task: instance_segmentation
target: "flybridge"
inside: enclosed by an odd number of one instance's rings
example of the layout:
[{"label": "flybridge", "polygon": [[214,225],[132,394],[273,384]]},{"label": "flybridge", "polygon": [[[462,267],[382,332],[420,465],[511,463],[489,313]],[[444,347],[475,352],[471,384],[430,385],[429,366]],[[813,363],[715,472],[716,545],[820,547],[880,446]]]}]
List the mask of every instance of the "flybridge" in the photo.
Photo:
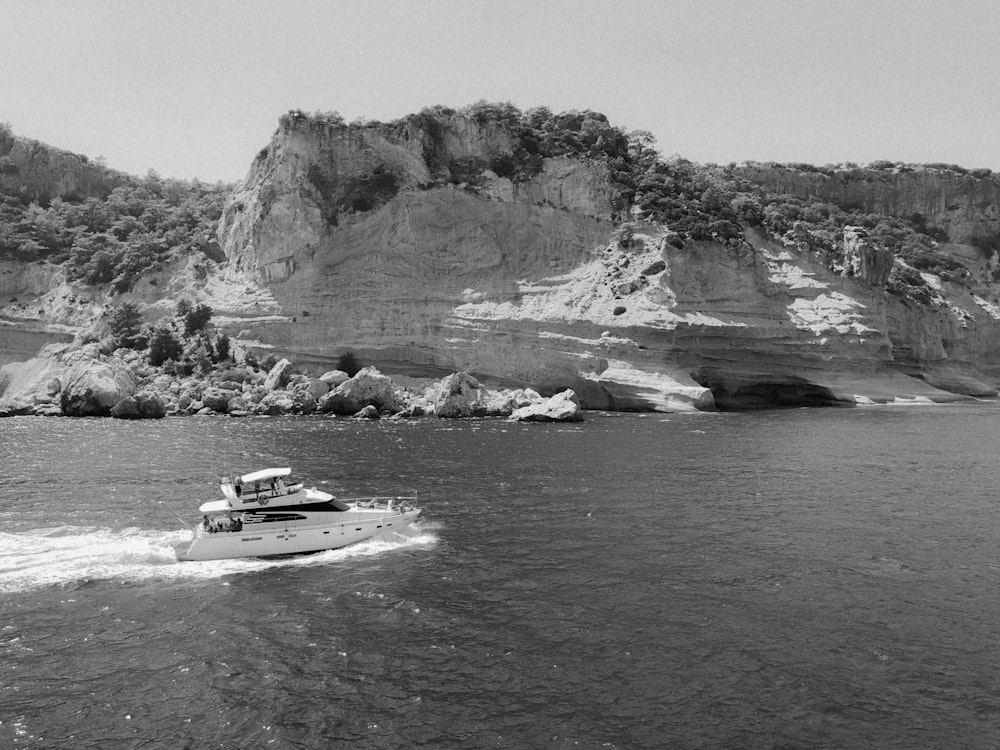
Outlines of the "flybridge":
[{"label": "flybridge", "polygon": [[232,510],[248,510],[270,505],[281,507],[334,500],[333,496],[315,489],[306,491],[302,483],[288,480],[292,470],[286,467],[265,469],[234,477],[225,478],[220,485],[224,500],[212,501],[202,504],[199,509],[202,513],[214,513]]}]

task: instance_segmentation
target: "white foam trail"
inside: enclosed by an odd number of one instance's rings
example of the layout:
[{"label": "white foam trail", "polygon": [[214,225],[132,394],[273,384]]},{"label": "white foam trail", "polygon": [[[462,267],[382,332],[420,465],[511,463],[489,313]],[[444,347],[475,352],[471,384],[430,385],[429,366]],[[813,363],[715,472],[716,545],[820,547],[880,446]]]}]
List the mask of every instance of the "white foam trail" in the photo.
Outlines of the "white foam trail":
[{"label": "white foam trail", "polygon": [[185,545],[190,539],[190,532],[183,530],[144,530],[129,528],[118,530],[90,527],[62,527],[15,534],[0,532],[0,593],[22,592],[51,586],[83,583],[98,580],[137,582],[154,579],[210,579],[232,574],[276,567],[316,565],[359,557],[369,557],[404,548],[432,546],[438,539],[433,533],[414,524],[404,532],[367,540],[339,550],[332,550],[313,555],[274,560],[248,559],[195,562],[177,562],[176,547]]}]

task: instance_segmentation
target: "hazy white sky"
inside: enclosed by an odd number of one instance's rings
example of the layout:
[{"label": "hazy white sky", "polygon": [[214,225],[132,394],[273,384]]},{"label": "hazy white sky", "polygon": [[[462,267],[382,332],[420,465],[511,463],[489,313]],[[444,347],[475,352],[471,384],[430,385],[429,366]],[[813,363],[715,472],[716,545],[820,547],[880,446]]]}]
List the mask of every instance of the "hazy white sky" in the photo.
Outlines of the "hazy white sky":
[{"label": "hazy white sky", "polygon": [[951,163],[1000,170],[1000,4],[994,0],[735,1],[603,0],[357,0],[274,0],[129,2],[0,0],[0,115],[17,133],[93,157],[104,155],[110,166],[141,175],[152,167],[165,176],[230,181],[244,176],[255,153],[269,141],[280,115],[290,109],[338,111],[347,118],[392,119],[436,103],[459,107],[480,99],[511,102],[524,109],[543,104],[556,111],[587,108],[604,112],[615,126],[652,131],[664,155],[676,153],[701,163],[758,160],[865,163],[877,159]]}]

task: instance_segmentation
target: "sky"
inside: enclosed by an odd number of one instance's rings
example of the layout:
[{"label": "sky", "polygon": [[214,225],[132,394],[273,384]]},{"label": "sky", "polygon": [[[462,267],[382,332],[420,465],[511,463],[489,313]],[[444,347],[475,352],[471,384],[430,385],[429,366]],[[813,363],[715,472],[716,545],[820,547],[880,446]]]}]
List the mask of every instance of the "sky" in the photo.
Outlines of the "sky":
[{"label": "sky", "polygon": [[614,126],[651,131],[663,156],[678,154],[696,162],[789,161],[818,164],[873,161],[942,162],[1000,170],[1000,53],[1000,2],[988,1],[865,0],[739,0],[530,0],[276,0],[127,2],[88,0],[0,0],[0,116],[17,134],[106,161],[112,167],[141,176],[151,169],[166,177],[230,182],[244,177],[255,154],[270,141],[279,117],[288,110],[337,111],[349,121],[359,118],[391,120],[435,104],[459,107],[484,99],[559,111],[590,109],[605,113]]}]

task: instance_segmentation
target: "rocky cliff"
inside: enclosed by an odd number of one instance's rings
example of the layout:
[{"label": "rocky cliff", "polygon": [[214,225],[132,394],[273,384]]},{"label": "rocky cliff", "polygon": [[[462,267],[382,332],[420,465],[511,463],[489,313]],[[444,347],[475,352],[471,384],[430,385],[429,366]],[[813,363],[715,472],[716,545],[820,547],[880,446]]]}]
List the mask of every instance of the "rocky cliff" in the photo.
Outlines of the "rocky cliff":
[{"label": "rocky cliff", "polygon": [[[749,164],[721,173],[646,162],[640,175],[634,169],[644,155],[595,113],[495,118],[441,109],[392,123],[348,125],[336,118],[288,114],[230,197],[219,223],[218,241],[226,257],[220,263],[200,256],[158,264],[104,307],[132,298],[149,305],[151,320],[182,296],[209,304],[240,345],[272,352],[318,371],[328,370],[345,351],[393,375],[436,377],[463,370],[492,385],[529,386],[549,395],[572,387],[587,408],[678,410],[952,399],[995,395],[1000,363],[1000,273],[988,239],[997,233],[997,179],[945,170],[870,170],[863,176]],[[761,218],[777,206],[790,216],[809,216],[812,200],[851,209],[821,227],[789,218],[780,229]],[[72,317],[47,312],[57,297],[44,292],[21,312],[48,331]],[[100,291],[76,295],[79,331],[100,320]],[[791,209],[773,195],[796,196]],[[904,217],[893,225],[877,215]]]},{"label": "rocky cliff", "polygon": [[917,222],[939,229],[951,242],[966,243],[995,238],[1000,232],[1000,178],[987,170],[968,170],[952,165],[911,165],[886,163],[876,168],[841,167],[821,169],[790,165],[745,164],[737,168],[735,173],[757,186],[762,195],[787,194],[862,210],[868,213],[910,218],[917,217]]},{"label": "rocky cliff", "polygon": [[[473,158],[487,164],[513,147],[505,133],[454,115],[437,121],[436,128],[330,125],[287,116],[226,208],[219,236],[233,271],[248,273],[271,294],[282,317],[252,325],[252,337],[297,360],[325,362],[347,349],[385,369],[426,375],[465,369],[487,379],[529,385],[550,392],[572,386],[587,406],[620,409],[734,408],[779,403],[836,403],[994,393],[998,327],[988,260],[966,247],[956,250],[986,283],[974,289],[914,271],[931,292],[926,304],[885,292],[893,254],[845,229],[843,259],[832,265],[805,244],[746,227],[743,243],[679,239],[666,224],[630,223],[626,239],[614,219],[616,192],[605,163],[581,157],[546,158],[537,173],[521,179],[502,178],[488,168],[462,184],[448,178],[447,167]],[[831,200],[859,200],[871,211],[920,214],[959,241],[991,231],[997,204],[993,180],[896,176],[864,191],[851,181],[781,182],[770,172],[745,170],[740,174],[764,191],[797,191]],[[387,190],[359,190],[380,182]]]},{"label": "rocky cliff", "polygon": [[25,200],[46,204],[54,198],[75,201],[84,200],[91,197],[104,197],[116,187],[133,178],[91,161],[88,157],[55,148],[31,139],[16,136],[3,125],[0,129],[0,193],[19,196]]}]

